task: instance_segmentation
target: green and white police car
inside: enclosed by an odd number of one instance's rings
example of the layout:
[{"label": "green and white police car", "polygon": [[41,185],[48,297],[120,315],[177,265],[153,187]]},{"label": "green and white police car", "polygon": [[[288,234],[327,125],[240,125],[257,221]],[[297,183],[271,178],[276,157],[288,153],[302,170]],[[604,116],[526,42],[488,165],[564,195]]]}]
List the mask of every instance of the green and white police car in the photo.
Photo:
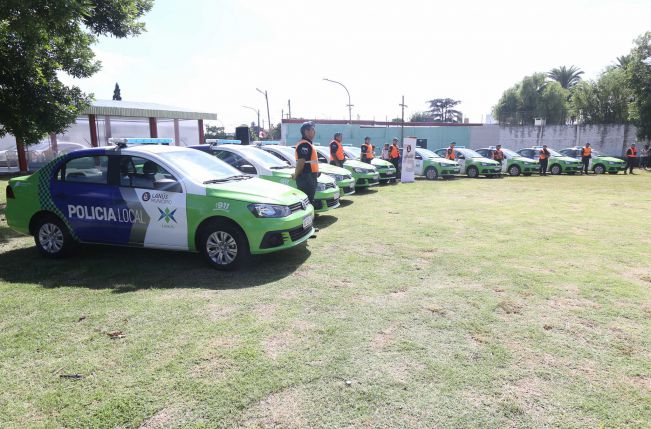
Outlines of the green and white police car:
[{"label": "green and white police car", "polygon": [[[502,164],[502,172],[516,177],[521,175],[529,176],[533,173],[537,173],[539,170],[539,163],[534,159],[523,157],[516,152],[508,149],[502,148],[505,160]],[[496,148],[495,146],[489,146],[489,147],[476,150],[478,153],[486,158],[493,159],[493,153]]]},{"label": "green and white police car", "polygon": [[[460,165],[461,174],[465,174],[471,178],[476,178],[481,175],[489,177],[495,177],[501,175],[501,167],[499,163],[491,159],[486,158],[475,151],[461,146],[456,146],[455,149],[456,162]],[[442,157],[446,157],[447,152],[447,148],[442,148],[435,151],[435,153]]]},{"label": "green and white police car", "polygon": [[[297,188],[297,182],[291,178],[294,171],[290,164],[254,146],[248,145],[241,145],[226,144],[218,146],[208,145],[191,146],[191,148],[210,153],[243,173]],[[330,176],[323,174],[318,177],[317,190],[315,194],[316,213],[323,212],[337,208],[340,204],[340,191],[335,181]]]},{"label": "green and white police car", "polygon": [[[376,157],[371,160],[371,165],[375,167],[379,174],[379,182],[382,183],[397,182],[397,172],[393,164],[385,160]],[[346,157],[361,162],[361,148],[344,145],[343,148]],[[366,163],[362,163],[367,165]]]},{"label": "green and white police car", "polygon": [[[355,180],[347,169],[324,163],[326,164],[319,163],[319,171],[333,178],[339,187],[341,194],[346,195],[354,194],[355,190]],[[295,155],[295,148],[276,144],[271,145],[262,145],[257,147],[271,154],[288,163],[294,168],[296,164]]]},{"label": "green and white police car", "polygon": [[[414,167],[416,176],[423,176],[430,180],[435,180],[441,177],[444,178],[450,178],[460,173],[461,170],[459,164],[455,161],[446,159],[427,149],[419,148],[415,148],[415,162]],[[400,148],[400,153],[402,157],[403,150]]]},{"label": "green and white police car", "polygon": [[[603,174],[607,172],[610,174],[616,174],[621,171],[625,171],[626,162],[618,158],[605,155],[593,149],[591,152],[592,157],[590,158],[589,170],[591,170],[596,174]],[[582,151],[583,147],[576,146],[560,150],[561,154],[578,160],[580,161],[582,157]]]},{"label": "green and white police car", "polygon": [[[379,174],[377,170],[374,166],[350,158],[345,155],[344,168],[351,173],[355,181],[355,189],[366,188],[379,185]],[[315,147],[320,165],[329,164],[329,156],[330,158],[329,148],[315,144]]]},{"label": "green and white police car", "polygon": [[[573,158],[564,155],[548,147],[550,153],[550,157],[548,161],[548,166],[547,170],[553,175],[558,175],[563,173],[572,175],[573,174],[580,173],[581,169],[581,162]],[[517,153],[524,157],[533,159],[537,161],[539,160],[539,156],[542,146],[534,146],[532,147],[519,150]]]},{"label": "green and white police car", "polygon": [[182,147],[157,145],[128,146],[120,142],[117,146],[80,150],[56,158],[32,175],[11,179],[6,189],[7,200],[6,219],[11,228],[21,233],[33,235],[38,249],[43,255],[56,258],[66,255],[79,243],[92,243],[200,252],[214,268],[226,270],[240,266],[253,254],[263,254],[293,247],[307,240],[313,233],[314,210],[304,193],[284,185],[247,176],[206,153]]}]

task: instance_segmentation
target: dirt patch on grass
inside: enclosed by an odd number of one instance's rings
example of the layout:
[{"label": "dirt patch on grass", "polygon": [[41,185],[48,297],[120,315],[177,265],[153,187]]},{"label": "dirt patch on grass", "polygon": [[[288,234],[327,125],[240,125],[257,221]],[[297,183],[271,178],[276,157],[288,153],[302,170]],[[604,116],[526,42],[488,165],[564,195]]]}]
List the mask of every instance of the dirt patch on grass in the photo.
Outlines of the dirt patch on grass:
[{"label": "dirt patch on grass", "polygon": [[244,412],[240,424],[243,428],[298,428],[309,427],[309,423],[303,414],[302,410],[305,406],[304,394],[300,392],[297,388],[289,388],[270,395]]},{"label": "dirt patch on grass", "polygon": [[269,321],[273,320],[278,307],[276,304],[264,303],[266,304],[260,304],[256,306],[253,310],[253,314],[260,320],[265,321]]},{"label": "dirt patch on grass", "polygon": [[597,309],[601,308],[601,305],[590,300],[582,298],[568,297],[555,297],[548,300],[548,305],[553,308],[563,310],[568,310],[593,309]]},{"label": "dirt patch on grass", "polygon": [[382,350],[395,341],[395,332],[398,326],[397,323],[394,322],[385,329],[377,333],[371,341],[371,348],[374,350]]},{"label": "dirt patch on grass", "polygon": [[632,377],[627,377],[628,382],[638,388],[651,392],[651,376],[636,376]]},{"label": "dirt patch on grass", "polygon": [[227,319],[231,316],[236,313],[236,308],[233,306],[215,302],[208,302],[203,312],[210,321],[221,321]]},{"label": "dirt patch on grass", "polygon": [[387,374],[394,380],[400,383],[407,384],[415,377],[417,373],[425,369],[425,365],[412,359],[406,357],[402,357],[384,365],[383,366],[383,371]]},{"label": "dirt patch on grass", "polygon": [[137,429],[159,429],[168,428],[174,425],[178,425],[181,421],[186,420],[186,416],[177,408],[170,407],[166,407],[144,421]]},{"label": "dirt patch on grass", "polygon": [[272,359],[277,359],[282,354],[288,351],[300,342],[302,337],[306,336],[314,327],[310,322],[299,320],[294,320],[290,328],[284,331],[275,334],[265,340],[263,344],[263,348],[266,355]]},{"label": "dirt patch on grass", "polygon": [[497,304],[497,308],[501,310],[505,313],[510,315],[511,314],[520,314],[523,310],[524,306],[521,304],[511,300],[506,299]]}]

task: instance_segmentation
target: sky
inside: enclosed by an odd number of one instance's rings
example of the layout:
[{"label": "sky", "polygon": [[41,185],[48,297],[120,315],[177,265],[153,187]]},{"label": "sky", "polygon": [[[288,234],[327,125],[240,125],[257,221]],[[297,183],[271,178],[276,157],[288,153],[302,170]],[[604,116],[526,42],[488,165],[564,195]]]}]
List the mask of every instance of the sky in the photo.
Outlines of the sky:
[{"label": "sky", "polygon": [[241,124],[257,121],[256,113],[241,106],[259,108],[261,119],[267,124],[266,98],[255,89],[267,90],[272,123],[279,123],[290,99],[293,118],[344,119],[348,117],[348,98],[343,87],[324,81],[323,77],[343,82],[350,92],[354,119],[382,121],[400,116],[401,96],[405,96],[405,117],[428,108],[426,101],[435,98],[451,98],[462,101],[458,107],[471,122],[482,122],[505,90],[533,72],[546,72],[561,65],[581,67],[585,79],[594,79],[619,56],[629,52],[636,37],[650,30],[651,0],[482,1],[470,0],[451,2],[404,0],[390,2],[358,0],[247,0],[157,0],[144,19],[148,32],[131,39],[100,38],[94,49],[103,69],[87,80],[63,79],[102,99],[111,99],[116,81],[120,86],[123,100],[159,103],[218,114],[216,123],[230,130]]}]

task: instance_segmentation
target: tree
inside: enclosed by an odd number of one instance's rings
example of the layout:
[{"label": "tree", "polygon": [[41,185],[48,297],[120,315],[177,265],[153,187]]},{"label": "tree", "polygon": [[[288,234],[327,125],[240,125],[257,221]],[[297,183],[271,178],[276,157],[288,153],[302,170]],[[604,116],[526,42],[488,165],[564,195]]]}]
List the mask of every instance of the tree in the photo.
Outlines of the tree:
[{"label": "tree", "polygon": [[433,122],[433,119],[430,113],[431,112],[417,112],[413,114],[412,114],[409,120],[411,122]]},{"label": "tree", "polygon": [[647,32],[635,40],[635,45],[630,54],[630,62],[627,66],[626,71],[626,81],[632,94],[632,101],[630,104],[629,119],[637,126],[637,137],[641,139],[651,139],[651,32]]},{"label": "tree", "polygon": [[435,122],[448,122],[457,123],[462,121],[463,113],[452,108],[461,103],[461,101],[448,98],[440,98],[438,99],[433,99],[428,101],[430,108],[429,113],[434,123]]},{"label": "tree", "polygon": [[556,81],[565,89],[569,89],[576,85],[581,79],[581,75],[585,73],[575,66],[571,66],[568,68],[565,66],[560,66],[562,67],[552,69],[547,75],[551,79]]},{"label": "tree", "polygon": [[49,133],[62,133],[90,103],[93,94],[85,94],[76,86],[66,86],[58,79],[58,73],[63,72],[75,78],[88,78],[100,69],[100,63],[95,60],[91,46],[100,34],[121,38],[138,35],[144,30],[144,24],[138,21],[153,6],[153,0],[69,0],[65,1],[2,1],[0,7],[0,137],[8,133],[13,134],[19,143],[26,144],[36,143]]},{"label": "tree", "polygon": [[122,99],[121,95],[120,88],[117,82],[116,82],[112,99],[116,101],[121,101]]},{"label": "tree", "polygon": [[591,124],[622,124],[628,122],[628,109],[631,92],[626,83],[626,71],[620,68],[612,68],[605,71],[596,81],[582,81],[572,89],[572,112],[582,123]]},{"label": "tree", "polygon": [[205,125],[204,138],[207,139],[228,139],[232,137],[232,135],[227,134],[224,127]]},{"label": "tree", "polygon": [[630,55],[623,55],[616,58],[617,62],[617,63],[614,68],[626,69],[629,63],[630,63],[631,57]]},{"label": "tree", "polygon": [[524,77],[522,81],[505,91],[493,110],[493,115],[501,124],[520,125],[533,125],[536,118],[545,118],[548,124],[564,124],[568,113],[568,101],[570,92],[555,81],[547,81],[545,73],[534,73],[533,75]]}]

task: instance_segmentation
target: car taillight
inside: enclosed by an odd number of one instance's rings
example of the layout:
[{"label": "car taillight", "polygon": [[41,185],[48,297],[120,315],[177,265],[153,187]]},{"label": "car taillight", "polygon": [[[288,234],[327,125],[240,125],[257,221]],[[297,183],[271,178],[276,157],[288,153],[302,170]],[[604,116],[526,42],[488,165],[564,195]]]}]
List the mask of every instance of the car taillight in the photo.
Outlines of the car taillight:
[{"label": "car taillight", "polygon": [[6,190],[6,198],[9,199],[15,199],[15,196],[12,188],[10,187],[12,186],[7,185]]}]

